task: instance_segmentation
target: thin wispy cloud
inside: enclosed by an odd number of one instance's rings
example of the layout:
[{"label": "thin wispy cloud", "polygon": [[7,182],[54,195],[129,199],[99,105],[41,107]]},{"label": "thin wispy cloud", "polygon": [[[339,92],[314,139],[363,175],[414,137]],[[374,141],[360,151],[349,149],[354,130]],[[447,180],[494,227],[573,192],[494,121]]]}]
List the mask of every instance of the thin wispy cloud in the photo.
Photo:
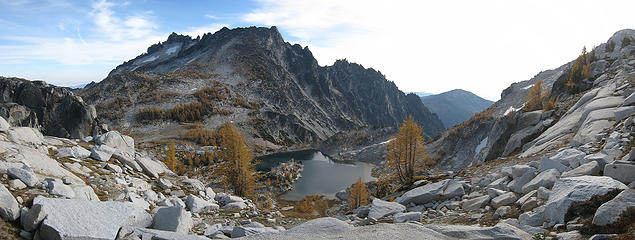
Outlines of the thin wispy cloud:
[{"label": "thin wispy cloud", "polygon": [[[45,79],[54,83],[64,85],[75,84],[82,81],[97,81],[104,77],[106,73],[117,65],[142,53],[152,44],[165,40],[168,34],[173,31],[190,35],[194,37],[209,32],[214,32],[229,24],[214,23],[198,26],[187,26],[180,29],[160,30],[160,24],[155,21],[156,17],[152,10],[143,9],[125,14],[118,12],[117,9],[129,6],[130,2],[113,3],[109,1],[102,0],[93,2],[83,10],[83,16],[67,17],[52,26],[63,34],[59,37],[47,37],[24,35],[10,35],[0,34],[0,69],[5,69],[1,66],[39,64],[67,66],[74,66],[77,70],[66,74],[62,72],[74,68],[60,67],[60,72],[50,73]],[[29,1],[7,2],[11,8],[29,7],[34,3]],[[94,77],[87,79],[88,72],[84,68],[94,68],[95,65],[102,65],[104,69],[94,73]],[[16,29],[19,24],[0,19],[1,24]],[[21,76],[30,77],[34,76],[41,77],[42,73],[25,73]],[[3,74],[11,73],[11,66]],[[79,70],[81,74],[75,74]]]}]

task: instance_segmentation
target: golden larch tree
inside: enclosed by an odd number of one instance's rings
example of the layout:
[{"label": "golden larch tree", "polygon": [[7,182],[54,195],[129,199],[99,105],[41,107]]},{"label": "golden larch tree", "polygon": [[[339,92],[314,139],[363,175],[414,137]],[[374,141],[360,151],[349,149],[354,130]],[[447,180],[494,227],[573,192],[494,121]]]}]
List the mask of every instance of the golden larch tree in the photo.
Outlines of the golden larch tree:
[{"label": "golden larch tree", "polygon": [[538,110],[542,108],[542,103],[543,99],[542,92],[542,79],[538,79],[535,84],[531,87],[527,96],[526,95],[526,100],[525,105],[522,109],[527,112],[532,111]]},{"label": "golden larch tree", "polygon": [[361,206],[367,205],[368,203],[368,199],[369,195],[366,186],[360,177],[350,188],[350,193],[348,199],[350,208],[355,209]]},{"label": "golden larch tree", "polygon": [[255,179],[253,175],[254,171],[254,165],[252,161],[254,157],[251,151],[246,144],[243,137],[231,122],[225,122],[219,130],[221,138],[221,149],[219,154],[222,161],[219,165],[218,170],[224,184],[226,186],[232,189],[236,195],[243,197],[252,197],[255,183]]},{"label": "golden larch tree", "polygon": [[411,115],[407,120],[405,120],[399,129],[399,133],[387,145],[387,163],[389,167],[391,167],[396,178],[404,185],[413,183],[416,171],[421,169],[431,163],[431,159],[425,150],[424,142],[424,138],[422,135],[422,129],[414,120]]},{"label": "golden larch tree", "polygon": [[174,172],[177,172],[177,168],[176,151],[175,146],[173,142],[170,142],[168,146],[168,151],[167,149],[166,154],[165,163],[170,170]]}]

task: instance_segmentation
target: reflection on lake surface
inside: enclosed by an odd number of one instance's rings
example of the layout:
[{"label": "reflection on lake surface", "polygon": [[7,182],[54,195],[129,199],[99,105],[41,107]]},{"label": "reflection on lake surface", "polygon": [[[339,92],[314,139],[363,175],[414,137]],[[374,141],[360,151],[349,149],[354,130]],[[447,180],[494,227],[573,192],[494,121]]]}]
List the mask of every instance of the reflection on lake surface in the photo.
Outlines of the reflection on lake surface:
[{"label": "reflection on lake surface", "polygon": [[364,182],[372,181],[376,179],[370,176],[373,165],[366,163],[359,162],[353,163],[345,163],[335,162],[318,151],[312,150],[305,150],[307,151],[290,152],[265,156],[260,158],[261,162],[256,168],[260,170],[267,170],[281,162],[286,162],[292,158],[303,163],[304,168],[301,174],[303,176],[294,183],[294,189],[282,195],[282,198],[288,200],[299,200],[308,195],[318,194],[323,195],[328,198],[334,198],[337,192],[352,185],[360,176]]}]

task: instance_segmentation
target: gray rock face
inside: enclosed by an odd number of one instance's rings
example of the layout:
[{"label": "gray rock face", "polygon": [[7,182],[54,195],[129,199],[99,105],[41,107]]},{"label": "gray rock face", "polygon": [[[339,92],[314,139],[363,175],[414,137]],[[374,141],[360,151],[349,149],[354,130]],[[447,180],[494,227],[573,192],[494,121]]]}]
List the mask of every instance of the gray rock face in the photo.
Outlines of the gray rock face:
[{"label": "gray rock face", "polygon": [[593,225],[603,226],[614,223],[619,217],[621,213],[625,211],[629,208],[635,207],[635,189],[626,189],[619,194],[613,199],[603,204],[597,209],[592,222]]},{"label": "gray rock face", "polygon": [[564,165],[574,168],[580,165],[579,163],[583,160],[586,155],[585,153],[576,149],[566,149],[559,152],[555,155],[550,158],[550,159],[558,162]]},{"label": "gray rock face", "polygon": [[545,222],[553,224],[560,223],[564,223],[564,216],[570,206],[573,202],[584,201],[589,200],[592,196],[603,195],[613,189],[627,189],[626,185],[609,177],[601,176],[582,176],[578,177],[562,178],[555,183],[548,200],[545,205],[537,208],[530,212],[522,214],[519,218],[521,224],[533,226],[540,226]]},{"label": "gray rock face", "polygon": [[160,188],[165,189],[163,190],[169,189],[173,187],[172,183],[167,179],[161,177],[157,183]]},{"label": "gray rock face", "polygon": [[266,233],[276,233],[279,231],[270,227],[258,226],[237,226],[232,229],[231,236],[232,238],[236,238]]},{"label": "gray rock face", "polygon": [[4,118],[0,116],[0,132],[7,132],[11,126],[10,125]]},{"label": "gray rock face", "polygon": [[569,177],[574,177],[588,175],[598,175],[601,169],[597,161],[592,161],[587,163],[586,163],[572,170],[565,172],[560,176],[564,178]]},{"label": "gray rock face", "polygon": [[537,198],[540,199],[544,200],[548,200],[549,196],[550,196],[551,192],[550,190],[544,187],[539,187],[537,191]]},{"label": "gray rock face", "polygon": [[566,166],[559,162],[548,158],[542,158],[540,162],[539,172],[543,172],[549,169],[555,169],[559,171],[561,173],[571,170],[571,168]]},{"label": "gray rock face", "polygon": [[292,233],[303,233],[307,234],[318,233],[334,234],[349,231],[354,227],[345,222],[331,217],[326,217],[324,218],[320,218],[308,221],[290,229],[285,232]]},{"label": "gray rock face", "polygon": [[503,218],[507,216],[510,212],[511,211],[511,207],[509,206],[502,206],[498,208],[497,208],[493,216],[497,219],[499,218]]},{"label": "gray rock face", "polygon": [[7,174],[8,174],[10,178],[16,179],[20,179],[23,183],[30,187],[36,186],[34,185],[38,183],[37,175],[36,177],[35,173],[28,166],[24,165],[20,168],[11,168],[7,169]]},{"label": "gray rock face", "polygon": [[99,123],[95,120],[96,114],[93,107],[89,106],[80,98],[66,88],[53,86],[41,81],[30,81],[22,79],[0,77],[0,102],[7,103],[15,103],[28,109],[29,113],[34,115],[26,126],[31,127],[36,127],[41,126],[42,131],[47,135],[68,138],[81,138],[99,133]]},{"label": "gray rock face", "polygon": [[39,231],[40,236],[44,239],[115,239],[119,230],[123,226],[148,227],[151,223],[151,216],[142,209],[136,207],[130,203],[120,202],[101,202],[72,199],[59,199],[36,197],[33,203],[42,205],[42,210],[46,212],[47,216],[42,222]]},{"label": "gray rock face", "polygon": [[523,175],[516,178],[509,184],[511,184],[510,188],[513,192],[518,193],[524,193],[523,188],[526,185],[533,180],[536,176],[536,172],[534,170],[530,170],[526,172]]},{"label": "gray rock face", "polygon": [[633,93],[632,93],[624,100],[623,105],[626,106],[627,106],[635,104],[635,92]]},{"label": "gray rock face", "polygon": [[499,207],[512,204],[517,201],[517,198],[514,193],[510,192],[503,194],[496,197],[491,200],[491,203],[492,207],[496,208],[500,208]]},{"label": "gray rock face", "polygon": [[539,206],[539,202],[536,197],[531,197],[531,198],[524,202],[521,207],[521,211],[524,212],[529,211]]},{"label": "gray rock face", "polygon": [[192,213],[207,212],[219,209],[219,205],[216,204],[202,199],[198,197],[191,194],[189,194],[186,199],[185,202],[188,210],[192,212]]},{"label": "gray rock face", "polygon": [[14,221],[20,217],[20,209],[18,204],[16,200],[6,187],[2,184],[0,184],[0,217],[5,221]]},{"label": "gray rock face", "polygon": [[414,221],[417,222],[421,221],[421,217],[422,213],[420,212],[408,212],[404,213],[398,213],[394,215],[394,223],[402,223],[410,221]]},{"label": "gray rock face", "polygon": [[519,239],[517,240],[526,239],[530,239],[531,235],[507,223],[500,222],[493,227],[466,226],[458,225],[424,225],[424,227],[452,238],[461,239]]},{"label": "gray rock face", "polygon": [[91,148],[91,153],[90,157],[96,160],[104,162],[109,161],[112,155],[116,150],[113,148],[109,146],[105,145],[96,145]]},{"label": "gray rock face", "polygon": [[526,193],[533,190],[537,190],[540,187],[551,188],[556,181],[560,176],[560,172],[558,170],[554,169],[549,169],[539,174],[529,182],[525,185],[522,188],[523,193]]},{"label": "gray rock face", "polygon": [[520,177],[526,173],[527,172],[531,171],[535,171],[536,169],[528,165],[515,165],[511,167],[512,175],[512,176],[514,179]]},{"label": "gray rock face", "polygon": [[165,231],[152,229],[124,226],[120,231],[117,239],[136,239],[133,237],[137,237],[139,239],[150,239],[173,240],[209,240],[209,238],[202,236],[195,235],[189,234],[191,235],[169,231]]},{"label": "gray rock face", "polygon": [[186,179],[182,181],[186,187],[192,188],[198,192],[199,191],[203,191],[205,188],[205,186],[200,180],[196,179]]},{"label": "gray rock face", "polygon": [[151,177],[158,178],[160,173],[161,174],[169,171],[166,166],[161,163],[158,162],[151,159],[147,156],[137,154],[135,158],[136,161],[147,175]]},{"label": "gray rock face", "polygon": [[74,158],[83,159],[88,158],[91,154],[91,152],[79,146],[74,146],[70,148],[59,148],[58,151],[58,157],[70,157]]},{"label": "gray rock face", "polygon": [[113,148],[117,150],[115,153],[121,154],[131,158],[135,155],[134,149],[134,139],[128,136],[120,134],[118,131],[110,131],[98,136],[94,140],[96,144],[102,145],[106,145]]},{"label": "gray rock face", "polygon": [[405,205],[412,203],[419,204],[424,204],[431,201],[447,200],[455,197],[464,195],[465,191],[462,184],[452,179],[450,179],[418,187],[409,191],[405,193],[400,197],[395,200],[395,202]]},{"label": "gray rock face", "polygon": [[32,231],[36,230],[47,215],[47,214],[42,205],[40,204],[36,204],[32,206],[32,207],[27,213],[22,215],[20,219],[21,221],[22,227],[27,231]]},{"label": "gray rock face", "polygon": [[78,199],[94,201],[101,201],[95,193],[92,187],[85,185],[71,185],[71,187],[74,193],[74,198]]},{"label": "gray rock face", "polygon": [[353,214],[358,217],[362,218],[366,218],[368,215],[370,210],[370,206],[361,206],[359,207],[353,211]]},{"label": "gray rock face", "polygon": [[612,164],[607,164],[604,168],[604,175],[611,177],[621,182],[626,184],[630,184],[631,182],[635,181],[635,164],[628,162],[623,163],[617,162]]},{"label": "gray rock face", "polygon": [[487,195],[479,197],[463,201],[462,206],[462,208],[466,211],[475,211],[486,206],[489,202],[491,198]]},{"label": "gray rock face", "polygon": [[596,161],[598,164],[601,170],[605,168],[603,167],[607,164],[612,162],[613,161],[612,157],[607,154],[603,151],[600,151],[600,152],[588,155],[584,158],[583,162],[586,163],[593,161]]},{"label": "gray rock face", "polygon": [[43,137],[42,133],[38,130],[33,128],[27,127],[14,127],[9,129],[8,133],[8,137],[10,141],[17,143],[26,144],[30,144],[39,145],[43,143]]},{"label": "gray rock face", "polygon": [[379,219],[386,216],[392,215],[396,213],[400,213],[406,210],[406,207],[396,202],[389,202],[376,198],[372,202],[368,216],[375,219]]},{"label": "gray rock face", "polygon": [[335,197],[342,201],[344,201],[348,200],[349,194],[348,189],[343,189],[339,191],[335,194]]},{"label": "gray rock face", "polygon": [[243,202],[230,202],[222,207],[222,209],[227,210],[239,210],[247,208],[247,205]]},{"label": "gray rock face", "polygon": [[524,204],[526,201],[532,197],[535,197],[537,194],[537,190],[532,190],[520,198],[516,201],[516,205],[520,206]]},{"label": "gray rock face", "polygon": [[634,113],[635,113],[635,106],[631,106],[627,107],[620,107],[614,110],[615,121],[621,121],[626,118],[630,116]]},{"label": "gray rock face", "polygon": [[69,198],[73,198],[75,197],[75,193],[73,189],[69,186],[65,184],[61,181],[56,179],[49,178],[45,179],[46,183],[47,183],[46,188],[49,194],[56,196],[59,196]]},{"label": "gray rock face", "polygon": [[161,230],[170,231],[187,234],[193,226],[193,222],[191,217],[191,213],[180,207],[163,207],[158,210],[154,216],[152,227],[154,229]]},{"label": "gray rock face", "polygon": [[506,176],[497,179],[488,185],[487,187],[501,190],[505,191],[509,190],[507,186],[509,182],[510,178]]}]

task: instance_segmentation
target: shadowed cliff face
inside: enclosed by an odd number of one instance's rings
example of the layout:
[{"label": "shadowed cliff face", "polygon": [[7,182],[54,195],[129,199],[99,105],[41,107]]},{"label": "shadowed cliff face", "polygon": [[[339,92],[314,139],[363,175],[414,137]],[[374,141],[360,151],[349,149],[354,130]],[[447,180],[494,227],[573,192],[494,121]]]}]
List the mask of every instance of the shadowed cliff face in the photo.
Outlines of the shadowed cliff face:
[{"label": "shadowed cliff face", "polygon": [[5,118],[14,126],[25,126],[39,128],[47,135],[68,138],[82,138],[98,132],[98,124],[95,119],[96,115],[94,108],[84,103],[82,99],[66,89],[49,85],[41,81],[31,81],[15,78],[8,78],[0,77],[0,114]]},{"label": "shadowed cliff face", "polygon": [[[290,44],[284,41],[276,28],[224,28],[213,34],[207,34],[196,39],[175,34],[170,35],[167,41],[149,47],[148,52],[117,67],[103,81],[89,85],[79,92],[87,101],[97,105],[97,110],[106,121],[116,126],[132,126],[136,123],[135,116],[142,108],[154,106],[166,111],[179,104],[196,102],[195,92],[210,86],[217,86],[225,93],[209,102],[224,114],[209,114],[199,121],[208,128],[216,128],[225,120],[234,121],[242,131],[248,133],[254,138],[278,145],[290,145],[302,142],[311,142],[325,140],[339,131],[367,127],[382,127],[397,126],[411,114],[423,126],[427,135],[434,136],[444,127],[435,114],[431,113],[415,95],[407,95],[402,92],[380,72],[341,59],[331,66],[319,66],[308,48]],[[106,112],[115,105],[121,111],[115,116]],[[149,95],[166,97],[147,99]]]}]

